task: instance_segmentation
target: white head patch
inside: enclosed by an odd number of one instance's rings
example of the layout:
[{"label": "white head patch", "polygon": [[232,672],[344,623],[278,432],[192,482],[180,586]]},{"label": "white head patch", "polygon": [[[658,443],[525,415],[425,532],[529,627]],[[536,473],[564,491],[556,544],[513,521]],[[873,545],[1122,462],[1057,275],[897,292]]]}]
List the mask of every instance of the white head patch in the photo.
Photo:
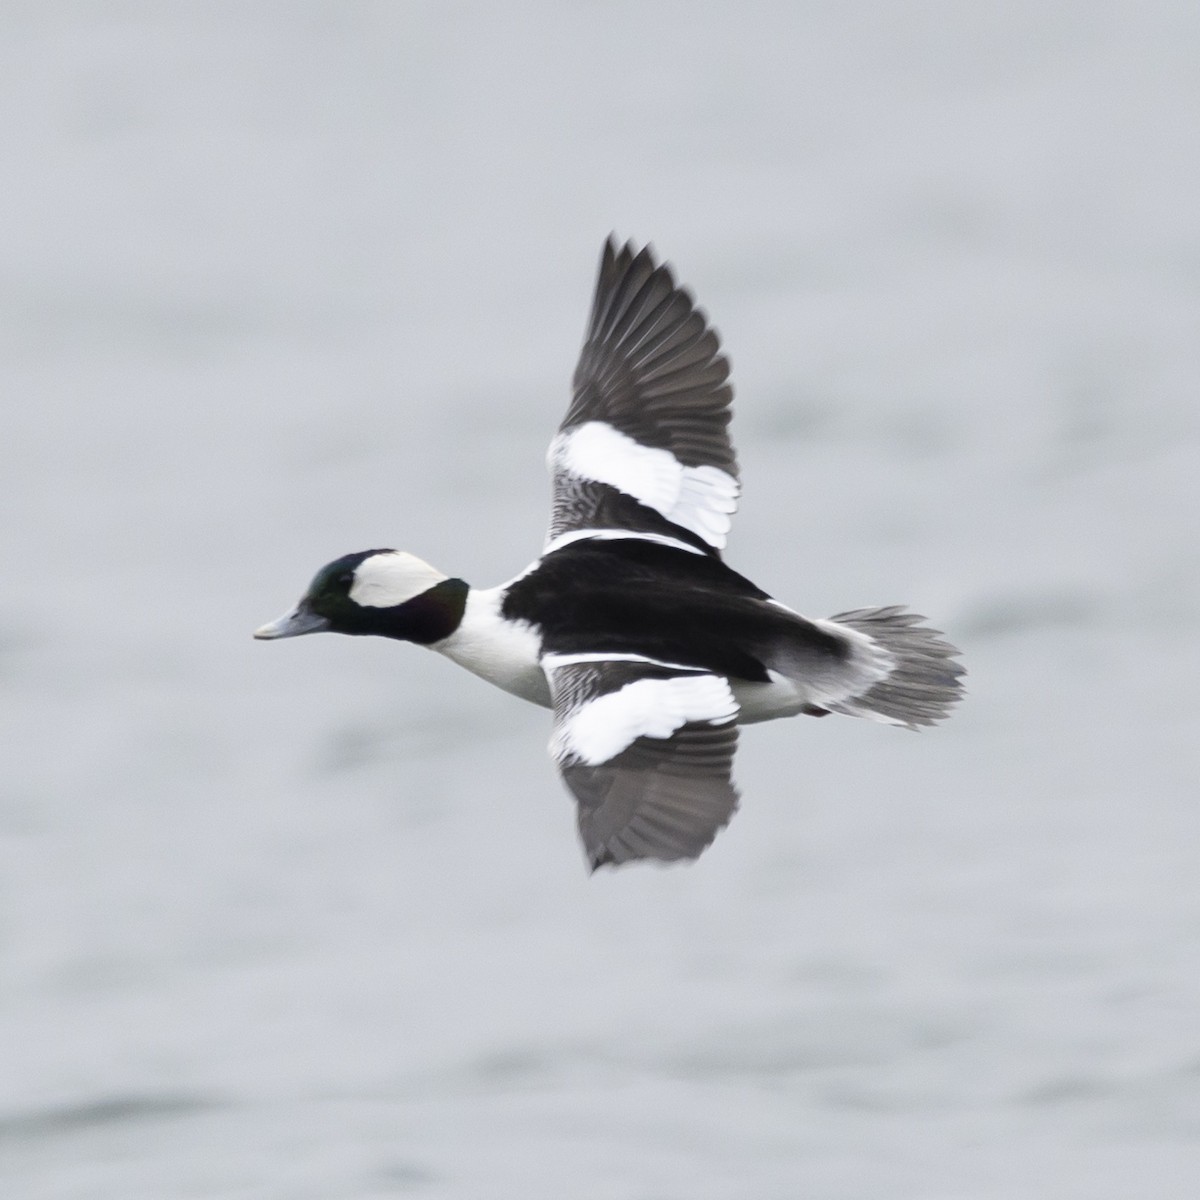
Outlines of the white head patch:
[{"label": "white head patch", "polygon": [[359,564],[354,573],[354,581],[349,592],[350,599],[364,607],[391,607],[404,603],[425,592],[448,577],[417,557],[403,551],[389,551],[373,555]]}]

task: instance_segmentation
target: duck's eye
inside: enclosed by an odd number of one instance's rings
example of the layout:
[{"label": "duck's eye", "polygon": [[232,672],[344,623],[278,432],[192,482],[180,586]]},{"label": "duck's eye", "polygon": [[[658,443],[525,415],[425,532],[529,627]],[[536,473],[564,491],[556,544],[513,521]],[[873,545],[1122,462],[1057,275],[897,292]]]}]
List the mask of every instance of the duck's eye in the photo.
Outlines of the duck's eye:
[{"label": "duck's eye", "polygon": [[352,584],[354,580],[353,572],[347,571],[337,575],[336,582],[340,585],[349,588]]}]

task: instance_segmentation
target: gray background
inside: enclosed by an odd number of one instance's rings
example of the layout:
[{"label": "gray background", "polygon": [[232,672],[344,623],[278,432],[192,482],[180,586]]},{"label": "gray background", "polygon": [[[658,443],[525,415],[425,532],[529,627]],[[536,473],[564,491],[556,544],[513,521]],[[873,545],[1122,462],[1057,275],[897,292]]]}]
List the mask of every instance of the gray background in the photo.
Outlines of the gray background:
[{"label": "gray background", "polygon": [[[840,4],[68,3],[0,5],[2,508],[0,861],[0,1181],[13,1200],[186,1197],[663,1200],[1100,1200],[1193,1195],[1200,1172],[1200,810],[1197,782],[1200,442],[1200,9],[1193,3],[879,3]],[[516,573],[538,552],[547,510],[543,449],[563,410],[603,236],[652,238],[711,312],[734,362],[745,495],[730,562],[809,614],[899,600],[927,613],[966,650],[972,695],[948,726],[917,736],[850,720],[780,722],[748,731],[738,760],[744,810],[696,867],[585,874],[568,802],[544,753],[548,718],[411,646],[330,637],[259,646],[249,633],[294,601],[318,565],[350,549],[398,545],[485,586]]]}]

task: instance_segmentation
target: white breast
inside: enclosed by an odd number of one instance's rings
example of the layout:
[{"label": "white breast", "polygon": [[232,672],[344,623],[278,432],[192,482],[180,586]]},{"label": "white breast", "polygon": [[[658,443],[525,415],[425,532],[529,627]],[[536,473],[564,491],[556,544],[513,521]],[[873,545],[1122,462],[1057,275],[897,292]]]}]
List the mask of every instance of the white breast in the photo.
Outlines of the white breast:
[{"label": "white breast", "polygon": [[469,591],[462,620],[455,632],[431,647],[483,679],[520,698],[545,707],[553,706],[548,683],[540,663],[541,639],[535,627],[525,622],[509,620],[500,614],[504,588]]}]

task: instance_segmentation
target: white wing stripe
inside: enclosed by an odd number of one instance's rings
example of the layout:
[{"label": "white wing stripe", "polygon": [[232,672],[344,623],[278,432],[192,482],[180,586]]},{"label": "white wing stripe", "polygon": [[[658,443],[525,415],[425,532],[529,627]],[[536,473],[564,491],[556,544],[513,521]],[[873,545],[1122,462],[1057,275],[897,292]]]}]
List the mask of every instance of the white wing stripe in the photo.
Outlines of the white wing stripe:
[{"label": "white wing stripe", "polygon": [[667,449],[644,446],[604,422],[590,421],[559,434],[552,443],[549,458],[553,470],[612,486],[662,515],[671,522],[695,534],[717,550],[724,549],[739,494],[739,482],[723,470],[710,465],[686,467]]},{"label": "white wing stripe", "polygon": [[668,738],[687,723],[704,721],[712,725],[726,724],[736,718],[737,706],[727,681],[713,675],[692,675],[671,679],[643,679],[627,684],[618,691],[598,696],[569,713],[555,731],[549,748],[558,762],[572,761],[594,766],[610,761],[641,737]]},{"label": "white wing stripe", "polygon": [[698,673],[703,673],[703,668],[661,661],[641,654],[626,652],[588,652],[566,653],[549,652],[541,657],[541,666],[547,671],[567,666],[614,662],[632,662],[668,670],[677,670]]},{"label": "white wing stripe", "polygon": [[675,538],[655,533],[620,530],[581,529],[563,533],[548,541],[543,551],[542,558],[568,545],[581,540],[609,541],[616,540],[636,540],[659,544],[703,556],[704,552],[695,546]]}]

